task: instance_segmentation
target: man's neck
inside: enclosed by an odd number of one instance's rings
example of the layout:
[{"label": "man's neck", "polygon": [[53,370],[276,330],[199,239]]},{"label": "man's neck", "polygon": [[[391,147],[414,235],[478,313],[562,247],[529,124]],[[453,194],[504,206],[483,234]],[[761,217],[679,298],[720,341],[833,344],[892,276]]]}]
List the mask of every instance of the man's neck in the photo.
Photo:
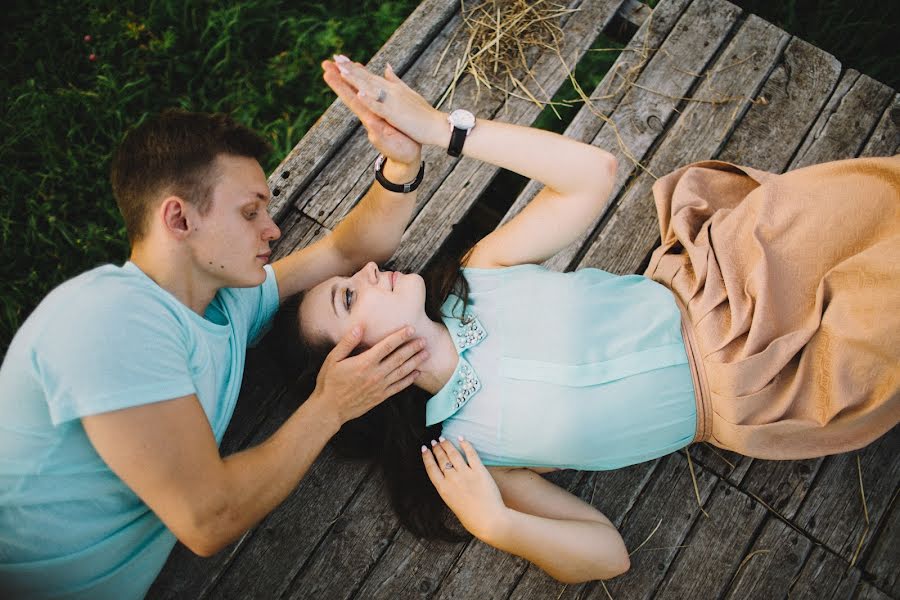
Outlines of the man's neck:
[{"label": "man's neck", "polygon": [[190,309],[201,316],[205,314],[206,309],[219,289],[216,285],[194,269],[189,259],[177,251],[154,248],[152,252],[141,246],[134,246],[129,260],[158,285],[169,292]]}]

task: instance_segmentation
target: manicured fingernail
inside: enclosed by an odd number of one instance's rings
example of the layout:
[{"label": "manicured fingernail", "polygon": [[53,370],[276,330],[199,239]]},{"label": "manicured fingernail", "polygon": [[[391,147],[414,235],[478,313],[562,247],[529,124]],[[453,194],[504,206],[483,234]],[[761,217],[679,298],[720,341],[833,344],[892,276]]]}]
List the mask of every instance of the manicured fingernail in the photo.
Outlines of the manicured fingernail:
[{"label": "manicured fingernail", "polygon": [[347,75],[349,71],[344,67],[339,64],[338,67],[339,72],[343,75]]},{"label": "manicured fingernail", "polygon": [[423,360],[427,360],[429,357],[429,355],[427,351],[422,351],[421,353],[421,357]]},{"label": "manicured fingernail", "polygon": [[358,95],[361,99],[362,98],[366,97],[366,93],[364,91],[360,90],[358,93]]},{"label": "manicured fingernail", "polygon": [[406,331],[407,331],[407,335],[412,336],[415,332],[415,328],[413,327],[408,327]]},{"label": "manicured fingernail", "polygon": [[443,442],[447,440],[442,436],[441,436],[438,438],[439,442]]},{"label": "manicured fingernail", "polygon": [[351,62],[349,58],[344,55],[340,54],[336,55],[334,55],[334,59],[336,63],[347,63]]},{"label": "manicured fingernail", "polygon": [[431,446],[433,447],[437,445],[437,442],[435,440],[431,440]]},{"label": "manicured fingernail", "polygon": [[421,452],[424,453],[427,451],[427,447],[424,445],[422,445],[421,448]]},{"label": "manicured fingernail", "polygon": [[393,72],[394,71],[393,68],[390,63],[387,63],[386,65],[389,70]]},{"label": "manicured fingernail", "polygon": [[418,371],[414,371],[413,376],[414,378],[418,378],[421,374],[422,373]]},{"label": "manicured fingernail", "polygon": [[360,328],[361,327],[357,326],[353,328],[352,333],[353,336],[358,336],[360,333]]},{"label": "manicured fingernail", "polygon": [[459,434],[458,439],[460,442],[465,441],[462,435],[460,435]]}]

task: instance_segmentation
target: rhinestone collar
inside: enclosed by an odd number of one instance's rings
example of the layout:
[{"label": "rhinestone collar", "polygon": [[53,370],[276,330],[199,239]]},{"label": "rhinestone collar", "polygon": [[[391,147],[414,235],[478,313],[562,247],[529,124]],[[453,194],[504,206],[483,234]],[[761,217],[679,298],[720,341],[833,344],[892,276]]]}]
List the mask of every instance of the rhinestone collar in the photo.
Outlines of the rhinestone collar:
[{"label": "rhinestone collar", "polygon": [[[471,365],[464,357],[464,352],[482,342],[487,334],[480,322],[471,312],[468,311],[460,317],[442,316],[442,319],[447,327],[459,355],[459,360],[452,376],[448,381],[426,404],[426,427],[445,420],[451,416],[470,400],[481,388],[480,380]],[[446,309],[459,299],[451,294],[442,308],[443,315],[457,312]]]}]

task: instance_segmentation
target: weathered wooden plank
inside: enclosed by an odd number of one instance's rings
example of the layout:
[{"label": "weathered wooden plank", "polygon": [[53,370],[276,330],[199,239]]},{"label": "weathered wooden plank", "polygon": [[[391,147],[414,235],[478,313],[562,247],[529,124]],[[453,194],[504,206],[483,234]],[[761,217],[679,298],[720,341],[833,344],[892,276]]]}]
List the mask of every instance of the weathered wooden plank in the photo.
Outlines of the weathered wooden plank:
[{"label": "weathered wooden plank", "polygon": [[[470,208],[491,181],[498,169],[492,165],[463,157],[411,224],[392,263],[402,269],[421,270],[449,234],[452,227]],[[560,54],[567,65],[574,65],[609,21],[622,0],[589,0],[581,3],[579,12],[567,21],[559,52],[544,52],[537,59],[532,68],[536,81],[531,83],[537,95],[552,95],[566,79],[567,75],[560,65]],[[538,106],[527,100],[509,97],[497,111],[505,121],[527,125],[532,123],[541,110]],[[478,89],[473,79],[467,78],[457,86],[453,104],[459,106],[480,106],[484,99],[477,99]],[[494,113],[488,111],[479,111],[478,115]]]},{"label": "weathered wooden plank", "polygon": [[699,517],[685,541],[686,547],[679,552],[672,564],[668,574],[654,597],[660,600],[709,597],[718,597],[728,586],[742,560],[747,555],[746,548],[765,519],[766,511],[761,505],[729,484],[720,480],[705,507],[709,518]]},{"label": "weathered wooden plank", "polygon": [[485,600],[504,599],[508,597],[509,590],[517,581],[527,566],[527,562],[520,558],[494,548],[476,540],[466,548],[453,567],[443,580],[433,597],[436,600],[444,600],[456,598],[477,598]]},{"label": "weathered wooden plank", "polygon": [[865,570],[874,576],[873,584],[889,593],[896,598],[900,598],[900,504],[898,500],[899,488],[893,494],[887,516],[882,521],[882,526],[880,531],[876,533],[877,537],[865,562]]},{"label": "weathered wooden plank", "polygon": [[[878,122],[885,107],[894,95],[893,90],[865,75],[861,75],[851,69],[845,73],[834,95],[822,112],[791,164],[790,168],[794,169],[824,162],[855,157],[862,149],[866,141]],[[858,140],[855,144],[849,140]]]},{"label": "weathered wooden plank", "polygon": [[807,538],[776,517],[769,516],[760,535],[741,559],[742,566],[735,575],[725,599],[741,600],[747,598],[779,598],[784,597],[792,582],[797,576],[814,544]]},{"label": "weathered wooden plank", "polygon": [[[650,598],[665,575],[669,565],[695,521],[701,517],[687,461],[681,453],[673,453],[663,458],[651,481],[619,528],[631,553],[631,568],[626,574],[609,581],[603,586],[593,586],[585,598],[606,600],[608,591],[615,598]],[[715,476],[701,469],[695,469],[701,502],[705,504],[718,480]]]},{"label": "weathered wooden plank", "polygon": [[895,427],[892,431],[860,451],[827,457],[818,476],[797,513],[796,524],[845,560],[850,562],[866,529],[866,524],[859,486],[859,471],[861,470],[870,527],[866,533],[861,551],[865,551],[872,542],[873,537],[900,482],[900,462],[896,459],[900,451],[900,428]]},{"label": "weathered wooden plank", "polygon": [[892,101],[888,105],[866,145],[860,155],[865,157],[874,156],[891,156],[897,153],[900,148],[900,94],[895,94]]},{"label": "weathered wooden plank", "polygon": [[253,529],[239,552],[203,597],[216,598],[258,598],[279,597],[285,590],[291,579],[314,554],[323,536],[338,522],[348,502],[365,478],[370,466],[362,461],[354,461],[338,458],[330,447],[326,447],[294,492],[259,524]]},{"label": "weathered wooden plank", "polygon": [[806,561],[799,575],[786,594],[793,600],[843,600],[851,598],[860,578],[860,572],[857,568],[848,569],[848,564],[840,558],[820,546],[815,546]]},{"label": "weathered wooden plank", "polygon": [[431,598],[448,572],[453,566],[468,542],[454,543],[417,538],[405,529],[401,529],[393,541],[364,581],[356,597],[367,600],[382,600]]},{"label": "weathered wooden plank", "polygon": [[400,526],[399,521],[391,506],[383,478],[377,470],[364,483],[361,490],[332,526],[329,533],[317,548],[315,553],[287,587],[288,594],[278,596],[292,599],[305,598],[320,598],[336,599],[352,597],[362,577],[377,562],[387,545],[391,543]]},{"label": "weathered wooden plank", "polygon": [[[358,121],[341,101],[336,100],[319,119],[269,177],[268,182],[273,198],[268,210],[276,221],[280,221],[295,196],[340,149],[343,143],[358,126]],[[372,70],[381,71],[389,61],[401,76],[421,52],[431,41],[453,14],[459,11],[458,0],[423,0],[368,63]],[[273,196],[277,188],[279,195]]]},{"label": "weathered wooden plank", "polygon": [[[612,152],[619,162],[609,206],[633,175],[641,171],[635,162],[642,162],[650,149],[677,117],[677,107],[703,77],[716,79],[715,71],[709,71],[701,75],[737,22],[740,11],[737,7],[719,0],[696,0],[685,11],[678,23],[636,81],[591,143]],[[561,271],[567,269],[591,236],[604,215],[600,215],[576,240],[545,263],[548,268]]]},{"label": "weathered wooden plank", "polygon": [[638,0],[627,0],[616,13],[618,17],[626,21],[636,28],[641,27],[655,12],[645,3]]},{"label": "weathered wooden plank", "polygon": [[307,246],[310,236],[318,240],[319,235],[325,235],[331,232],[318,222],[310,218],[294,207],[290,207],[281,224],[282,236],[273,247],[272,261],[274,261],[290,254],[297,249]]},{"label": "weathered wooden plank", "polygon": [[855,600],[891,600],[897,596],[890,596],[874,586],[863,581],[859,583],[854,596]]},{"label": "weathered wooden plank", "polygon": [[[688,103],[681,116],[669,131],[647,165],[650,172],[662,175],[690,162],[715,156],[728,138],[736,121],[755,96],[787,44],[789,37],[785,33],[751,14],[709,71],[717,74],[700,85],[693,97],[698,99],[743,98],[719,104],[694,101]],[[598,267],[616,274],[632,273],[652,249],[658,238],[658,226],[651,191],[655,178],[645,172],[638,176],[622,197],[616,209],[588,250],[580,265]]]},{"label": "weathered wooden plank", "polygon": [[742,455],[719,448],[707,443],[693,444],[689,447],[692,459],[699,465],[735,485],[739,485],[745,476],[753,460]]},{"label": "weathered wooden plank", "polygon": [[793,37],[759,94],[767,103],[752,105],[742,119],[717,158],[726,161],[778,173],[786,169],[791,158],[807,134],[840,79],[841,65],[833,56],[797,38]]},{"label": "weathered wooden plank", "polygon": [[[584,478],[574,493],[597,508],[619,528],[626,516],[632,508],[662,461],[658,459],[645,463],[613,471],[586,473]],[[562,584],[534,566],[530,564],[511,592],[510,597],[517,600],[554,598],[560,600],[578,597],[593,584],[571,585]]]},{"label": "weathered wooden plank", "polygon": [[792,519],[806,496],[824,460],[817,458],[799,461],[776,461],[754,460],[740,486],[743,491],[756,496],[780,515],[788,519]]},{"label": "weathered wooden plank", "polygon": [[[611,68],[591,94],[594,112],[583,106],[565,130],[564,135],[586,143],[591,143],[606,122],[597,115],[611,115],[628,90],[624,83],[629,75],[635,78],[650,62],[657,49],[663,44],[689,4],[689,0],[671,0],[661,4],[654,10],[651,20],[644,23],[621,52]],[[508,221],[517,214],[530,202],[543,186],[538,182],[531,180],[522,191],[502,219],[500,225]]]}]

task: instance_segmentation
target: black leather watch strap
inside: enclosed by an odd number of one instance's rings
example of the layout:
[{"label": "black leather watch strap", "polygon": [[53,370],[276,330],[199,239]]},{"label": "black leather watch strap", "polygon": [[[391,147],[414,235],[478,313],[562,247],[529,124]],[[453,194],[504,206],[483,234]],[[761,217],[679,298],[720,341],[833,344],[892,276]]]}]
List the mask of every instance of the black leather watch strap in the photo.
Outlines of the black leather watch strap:
[{"label": "black leather watch strap", "polygon": [[460,157],[464,143],[468,134],[468,130],[457,127],[453,127],[447,153],[453,157]]},{"label": "black leather watch strap", "polygon": [[421,183],[424,177],[424,173],[425,165],[424,161],[421,163],[420,168],[414,180],[410,182],[402,184],[397,184],[388,180],[384,175],[383,171],[386,160],[384,155],[379,155],[375,163],[375,178],[382,187],[389,191],[399,193],[408,193],[417,189]]}]

